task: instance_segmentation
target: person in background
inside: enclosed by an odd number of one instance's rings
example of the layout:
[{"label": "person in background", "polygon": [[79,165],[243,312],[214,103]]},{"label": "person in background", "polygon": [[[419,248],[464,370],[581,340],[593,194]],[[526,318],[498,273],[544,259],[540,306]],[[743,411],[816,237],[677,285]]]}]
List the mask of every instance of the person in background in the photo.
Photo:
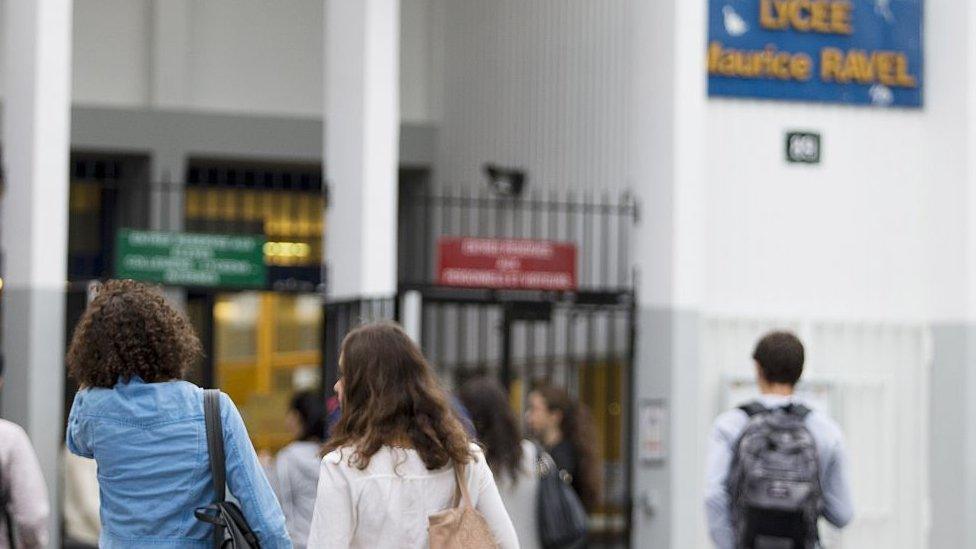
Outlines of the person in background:
[{"label": "person in background", "polygon": [[[68,419],[66,442],[71,453],[97,461],[101,497],[100,510],[101,528],[99,546],[104,549],[140,547],[159,549],[211,546],[213,538],[212,526],[195,519],[194,510],[214,502],[215,496],[206,439],[202,389],[182,379],[186,368],[195,363],[201,353],[201,346],[187,319],[168,304],[158,290],[130,280],[106,282],[97,292],[77,325],[67,355],[68,371],[82,388],[76,395]],[[261,468],[239,412],[229,397],[222,393],[219,398],[225,450],[226,478],[230,492],[242,504],[243,514],[264,549],[291,548],[284,518],[271,486]]]},{"label": "person in background", "polygon": [[[727,549],[752,546],[737,539],[741,525],[736,525],[730,475],[739,441],[750,425],[762,426],[766,414],[780,413],[785,414],[799,413],[798,422],[805,427],[805,433],[792,433],[793,441],[812,436],[815,452],[814,456],[819,478],[820,501],[817,506],[825,519],[840,529],[853,519],[853,507],[848,480],[848,469],[842,433],[838,425],[824,413],[804,407],[795,395],[795,387],[802,375],[805,357],[803,345],[795,335],[787,332],[772,332],[763,337],[757,344],[753,353],[760,396],[754,404],[722,413],[715,421],[708,448],[705,493],[705,508],[710,535],[716,548]],[[809,526],[809,538],[816,538],[817,516],[811,516]],[[794,445],[788,450],[791,456],[789,463],[801,463],[796,457],[798,446]],[[771,518],[776,514],[753,510],[752,518]],[[794,547],[790,542],[769,540],[777,547]],[[800,477],[798,470],[789,472],[793,484]],[[783,519],[781,515],[772,520],[781,523],[774,528],[780,529]],[[773,446],[762,443],[763,451],[769,451]],[[806,543],[817,544],[817,539],[807,539]],[[755,412],[746,411],[754,406]],[[788,490],[781,495],[790,495]],[[782,421],[784,416],[774,420]]]},{"label": "person in background", "polygon": [[501,549],[517,549],[519,545],[512,523],[501,500],[490,469],[481,450],[473,444],[449,402],[448,397],[418,347],[400,327],[391,323],[375,323],[362,326],[349,333],[342,343],[339,364],[340,377],[334,387],[341,403],[342,415],[325,448],[308,546],[323,549],[426,548],[429,542],[428,529],[430,515],[454,507],[458,490],[457,473],[466,482],[473,507],[482,514],[496,542]]},{"label": "person in background", "polygon": [[503,502],[510,516],[523,549],[537,549],[541,547],[537,521],[537,508],[539,479],[538,472],[538,450],[535,444],[522,438],[519,423],[509,404],[507,396],[499,383],[488,377],[471,379],[463,385],[459,393],[460,400],[468,411],[479,441],[484,446],[487,462],[493,473]]},{"label": "person in background", "polygon": [[69,451],[64,451],[64,549],[89,549],[97,547],[100,531],[99,507],[100,503],[96,461],[74,455]]},{"label": "person in background", "polygon": [[[46,485],[37,456],[25,431],[15,423],[0,419],[0,549],[9,549],[12,539],[18,549],[44,548],[48,545],[50,508]],[[3,359],[0,355],[0,390],[3,386]]]},{"label": "person in background", "polygon": [[602,487],[601,462],[595,449],[597,440],[591,418],[587,410],[564,390],[550,385],[542,385],[535,388],[529,395],[526,418],[529,428],[561,470],[570,475],[572,486],[589,512],[596,510],[601,500]]},{"label": "person in background", "polygon": [[326,429],[326,403],[321,394],[311,391],[304,391],[293,395],[286,418],[286,422],[294,437],[294,441],[279,451],[274,462],[275,488],[284,513],[289,534],[296,548],[305,549],[315,500],[321,462],[321,449]]}]

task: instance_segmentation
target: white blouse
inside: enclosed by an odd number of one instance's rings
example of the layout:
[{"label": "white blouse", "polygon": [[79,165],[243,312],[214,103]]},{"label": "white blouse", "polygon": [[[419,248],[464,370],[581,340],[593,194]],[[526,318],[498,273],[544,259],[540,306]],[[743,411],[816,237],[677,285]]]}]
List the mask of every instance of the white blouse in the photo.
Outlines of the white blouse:
[{"label": "white blouse", "polygon": [[[418,549],[428,547],[428,516],[453,506],[456,489],[456,483],[452,466],[429,472],[416,451],[385,447],[373,456],[365,471],[348,464],[353,449],[335,450],[323,458],[307,547],[321,548]],[[480,449],[473,445],[476,460],[464,469],[472,503],[485,518],[502,549],[519,549],[519,542],[511,521],[502,502],[492,474]]]}]

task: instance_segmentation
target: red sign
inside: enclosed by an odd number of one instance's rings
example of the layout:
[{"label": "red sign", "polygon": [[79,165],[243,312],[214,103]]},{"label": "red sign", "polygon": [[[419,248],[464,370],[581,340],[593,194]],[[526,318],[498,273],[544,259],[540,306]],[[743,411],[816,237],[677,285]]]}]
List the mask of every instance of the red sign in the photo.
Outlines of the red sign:
[{"label": "red sign", "polygon": [[539,240],[509,239],[467,238],[446,237],[439,240],[438,280],[440,285],[482,288],[551,290],[575,290],[577,286],[576,258],[577,250],[574,244]]}]

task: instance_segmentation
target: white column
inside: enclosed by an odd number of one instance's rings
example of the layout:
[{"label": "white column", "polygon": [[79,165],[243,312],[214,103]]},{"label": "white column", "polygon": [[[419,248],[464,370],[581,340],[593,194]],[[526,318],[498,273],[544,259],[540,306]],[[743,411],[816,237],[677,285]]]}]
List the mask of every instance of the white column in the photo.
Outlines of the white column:
[{"label": "white column", "polygon": [[3,159],[5,191],[0,212],[0,229],[3,252],[3,350],[7,369],[2,394],[3,416],[22,425],[30,435],[39,456],[52,497],[52,546],[57,546],[58,458],[63,434],[64,314],[66,280],[72,12],[72,0],[5,1],[4,5],[4,74]]},{"label": "white column", "polygon": [[660,463],[645,464],[635,460],[634,490],[638,505],[634,518],[633,545],[669,548],[698,547],[703,505],[701,499],[701,446],[699,328],[704,297],[705,251],[704,129],[706,119],[705,38],[707,2],[689,2],[681,0],[631,1],[631,57],[633,64],[632,96],[631,177],[642,205],[640,226],[635,237],[635,258],[640,274],[638,293],[639,316],[635,384],[638,398],[661,398],[667,403],[669,418],[666,436],[667,458]]},{"label": "white column", "polygon": [[325,172],[330,194],[325,226],[328,295],[332,301],[392,296],[396,289],[397,186],[399,123],[399,0],[326,0],[325,25]]}]

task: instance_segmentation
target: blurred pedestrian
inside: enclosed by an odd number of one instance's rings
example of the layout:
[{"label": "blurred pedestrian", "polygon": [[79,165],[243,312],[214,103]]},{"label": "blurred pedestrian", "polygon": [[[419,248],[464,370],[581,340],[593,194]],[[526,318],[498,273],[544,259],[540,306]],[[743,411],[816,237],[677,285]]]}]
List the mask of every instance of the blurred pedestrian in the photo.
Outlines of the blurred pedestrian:
[{"label": "blurred pedestrian", "polygon": [[536,549],[541,548],[537,517],[537,510],[539,479],[538,472],[538,449],[532,442],[523,439],[518,420],[509,403],[506,394],[498,382],[486,377],[471,379],[463,385],[459,394],[460,400],[468,411],[479,441],[484,447],[487,462],[494,475],[502,501],[512,520],[522,549]]},{"label": "blurred pedestrian", "polygon": [[[99,474],[101,531],[99,546],[105,548],[148,546],[158,549],[209,545],[213,539],[213,526],[197,520],[193,511],[216,501],[204,420],[204,390],[182,379],[186,368],[198,361],[202,348],[187,319],[171,307],[157,290],[133,281],[109,281],[99,289],[77,325],[67,356],[69,372],[82,387],[74,399],[67,427],[67,446],[74,454],[96,460]],[[237,408],[228,396],[220,393],[227,485],[242,505],[244,515],[263,548],[291,548],[282,511],[257,458]]]},{"label": "blurred pedestrian", "polygon": [[791,332],[772,332],[763,337],[756,345],[753,355],[761,397],[757,400],[722,414],[715,421],[708,449],[705,494],[705,508],[710,535],[716,547],[722,549],[750,549],[754,547],[819,547],[818,521],[821,516],[838,528],[846,526],[853,518],[853,507],[848,480],[848,468],[841,429],[828,415],[806,406],[795,395],[795,387],[802,374],[806,354],[801,341]]},{"label": "blurred pedestrian", "polygon": [[343,413],[326,446],[308,546],[319,548],[428,548],[428,528],[431,515],[456,507],[458,492],[467,493],[474,510],[481,514],[495,544],[505,549],[520,547],[483,452],[471,441],[432,370],[419,349],[399,326],[388,323],[373,323],[354,330],[343,341],[339,364],[340,378],[335,386]]},{"label": "blurred pedestrian", "polygon": [[100,520],[99,515],[100,501],[97,474],[97,466],[94,460],[77,456],[69,451],[64,451],[64,549],[88,549],[97,547],[100,533]]},{"label": "blurred pedestrian", "polygon": [[596,449],[597,441],[592,419],[586,408],[563,389],[550,385],[540,385],[530,392],[526,417],[529,428],[553,459],[560,470],[569,475],[572,486],[589,512],[595,512],[601,501],[602,486],[601,461]]},{"label": "blurred pedestrian", "polygon": [[321,462],[321,451],[326,429],[326,402],[322,395],[313,391],[302,391],[293,396],[285,421],[295,440],[278,452],[274,462],[275,488],[284,513],[289,534],[296,548],[305,548],[314,506]]},{"label": "blurred pedestrian", "polygon": [[[46,484],[34,449],[25,431],[15,423],[0,419],[0,549],[15,547],[22,549],[42,548],[47,547],[50,509]],[[0,355],[0,390],[3,386],[3,359]]]}]

